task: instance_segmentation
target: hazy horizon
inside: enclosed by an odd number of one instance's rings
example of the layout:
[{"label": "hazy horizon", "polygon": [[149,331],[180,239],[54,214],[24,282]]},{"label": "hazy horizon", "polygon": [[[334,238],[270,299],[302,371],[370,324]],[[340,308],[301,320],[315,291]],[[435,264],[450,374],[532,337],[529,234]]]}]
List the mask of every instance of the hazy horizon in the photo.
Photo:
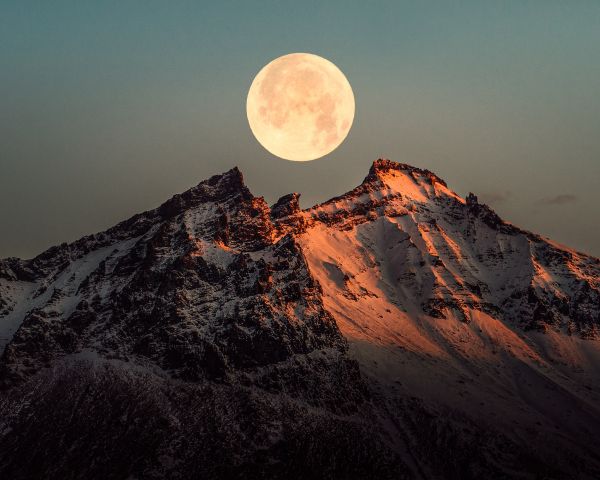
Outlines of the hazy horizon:
[{"label": "hazy horizon", "polygon": [[[2,91],[0,162],[0,257],[32,257],[51,246],[103,230],[136,213],[150,209],[212,175],[239,166],[252,193],[272,203],[281,195],[297,191],[304,208],[348,191],[362,181],[374,159],[384,157],[434,171],[462,196],[472,191],[509,222],[580,251],[600,257],[600,231],[595,224],[598,218],[600,167],[600,2],[517,1],[487,4],[470,0],[453,7],[444,2],[380,2],[376,5],[342,2],[264,2],[258,7],[240,1],[216,4],[145,2],[86,4],[64,1],[50,3],[5,1],[0,6],[0,84]],[[333,61],[347,75],[356,96],[355,122],[346,141],[331,154],[313,162],[290,162],[273,157],[256,142],[248,126],[245,111],[245,97],[254,75],[271,59],[290,52],[312,52]]]}]

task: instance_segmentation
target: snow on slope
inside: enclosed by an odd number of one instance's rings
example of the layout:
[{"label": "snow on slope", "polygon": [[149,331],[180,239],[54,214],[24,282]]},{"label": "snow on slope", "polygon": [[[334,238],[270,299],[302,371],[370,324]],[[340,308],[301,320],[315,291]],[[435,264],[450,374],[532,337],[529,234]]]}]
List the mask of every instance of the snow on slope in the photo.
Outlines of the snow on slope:
[{"label": "snow on slope", "polygon": [[36,284],[31,282],[17,281],[8,281],[5,279],[0,279],[0,298],[2,301],[2,319],[0,322],[0,354],[4,350],[4,346],[10,341],[14,333],[18,328],[25,314],[33,307],[30,298],[36,288]]},{"label": "snow on slope", "polygon": [[[0,323],[0,355],[28,314],[35,310],[42,310],[51,315],[58,315],[65,318],[69,317],[82,299],[79,290],[82,284],[99,266],[102,262],[114,261],[127,252],[138,238],[129,240],[118,242],[87,253],[67,264],[64,269],[49,277],[33,282],[26,282],[22,281],[10,282],[5,279],[0,279],[0,284],[7,293],[11,292],[12,304],[7,307],[8,313]],[[17,290],[15,294],[10,290]]]},{"label": "snow on slope", "polygon": [[472,195],[464,201],[433,175],[404,165],[379,160],[361,186],[348,194],[303,212],[308,226],[299,237],[312,272],[323,288],[324,306],[335,318],[363,372],[377,382],[388,397],[413,395],[485,418],[505,412],[505,428],[516,431],[534,429],[539,435],[552,434],[556,425],[566,423],[576,433],[600,424],[600,343],[597,336],[599,304],[598,285],[600,270],[597,260],[556,245],[502,222],[486,207],[478,204]]}]

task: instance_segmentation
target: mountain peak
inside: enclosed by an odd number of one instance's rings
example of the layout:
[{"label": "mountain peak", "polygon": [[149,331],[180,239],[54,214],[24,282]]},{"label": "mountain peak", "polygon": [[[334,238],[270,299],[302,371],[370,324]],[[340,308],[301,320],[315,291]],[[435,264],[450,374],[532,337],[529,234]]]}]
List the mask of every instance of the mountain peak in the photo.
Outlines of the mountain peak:
[{"label": "mountain peak", "polygon": [[158,212],[163,217],[170,217],[176,215],[189,208],[193,207],[198,204],[213,201],[220,201],[237,196],[244,200],[252,200],[254,197],[244,183],[242,173],[237,166],[221,174],[215,175],[184,192],[176,195],[160,206]]},{"label": "mountain peak", "polygon": [[301,210],[299,202],[300,194],[295,192],[283,196],[279,198],[275,204],[271,208],[271,216],[274,218],[280,218],[289,216],[300,212]]},{"label": "mountain peak", "polygon": [[242,192],[243,193],[249,193],[249,192],[244,182],[243,175],[239,168],[236,166],[231,169],[221,174],[214,175],[208,179],[201,182],[196,186],[189,190],[187,190],[199,193],[212,199],[219,199]]},{"label": "mountain peak", "polygon": [[364,182],[375,180],[381,180],[385,177],[396,172],[404,173],[411,176],[415,180],[419,177],[425,177],[429,184],[438,183],[447,188],[447,185],[445,181],[429,170],[416,167],[403,163],[396,162],[385,158],[380,158],[374,161]]}]

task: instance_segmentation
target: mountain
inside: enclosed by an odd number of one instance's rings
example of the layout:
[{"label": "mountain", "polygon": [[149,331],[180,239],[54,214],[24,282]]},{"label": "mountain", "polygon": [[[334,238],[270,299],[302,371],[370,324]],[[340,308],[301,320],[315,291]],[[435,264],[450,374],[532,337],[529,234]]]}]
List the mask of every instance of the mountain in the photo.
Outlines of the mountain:
[{"label": "mountain", "polygon": [[509,224],[471,194],[464,200],[432,172],[382,159],[375,161],[362,184],[345,194],[303,211],[297,193],[284,196],[272,206],[249,192],[237,168],[209,179],[151,211],[140,214],[104,232],[52,248],[31,260],[11,258],[0,261],[0,475],[4,478],[552,478],[600,478],[600,261]]}]

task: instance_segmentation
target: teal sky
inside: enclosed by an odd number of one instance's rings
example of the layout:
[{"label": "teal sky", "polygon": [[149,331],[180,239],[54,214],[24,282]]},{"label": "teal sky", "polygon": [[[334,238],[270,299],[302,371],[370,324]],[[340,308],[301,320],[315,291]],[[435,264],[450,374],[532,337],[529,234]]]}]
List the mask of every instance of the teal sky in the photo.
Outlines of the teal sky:
[{"label": "teal sky", "polygon": [[[382,156],[432,170],[463,196],[472,190],[508,221],[600,257],[600,2],[596,0],[351,2],[219,1],[52,1],[0,0],[0,256],[30,257],[52,245],[104,229],[137,212],[151,208],[213,174],[239,165],[251,190],[271,202],[290,191],[302,192],[303,207],[342,193],[359,184],[374,159]],[[353,86],[357,107],[354,125],[346,141],[334,153],[313,162],[297,163],[274,158],[255,141],[245,118],[245,95],[256,72],[271,59],[290,52],[312,52],[336,62]]]}]

